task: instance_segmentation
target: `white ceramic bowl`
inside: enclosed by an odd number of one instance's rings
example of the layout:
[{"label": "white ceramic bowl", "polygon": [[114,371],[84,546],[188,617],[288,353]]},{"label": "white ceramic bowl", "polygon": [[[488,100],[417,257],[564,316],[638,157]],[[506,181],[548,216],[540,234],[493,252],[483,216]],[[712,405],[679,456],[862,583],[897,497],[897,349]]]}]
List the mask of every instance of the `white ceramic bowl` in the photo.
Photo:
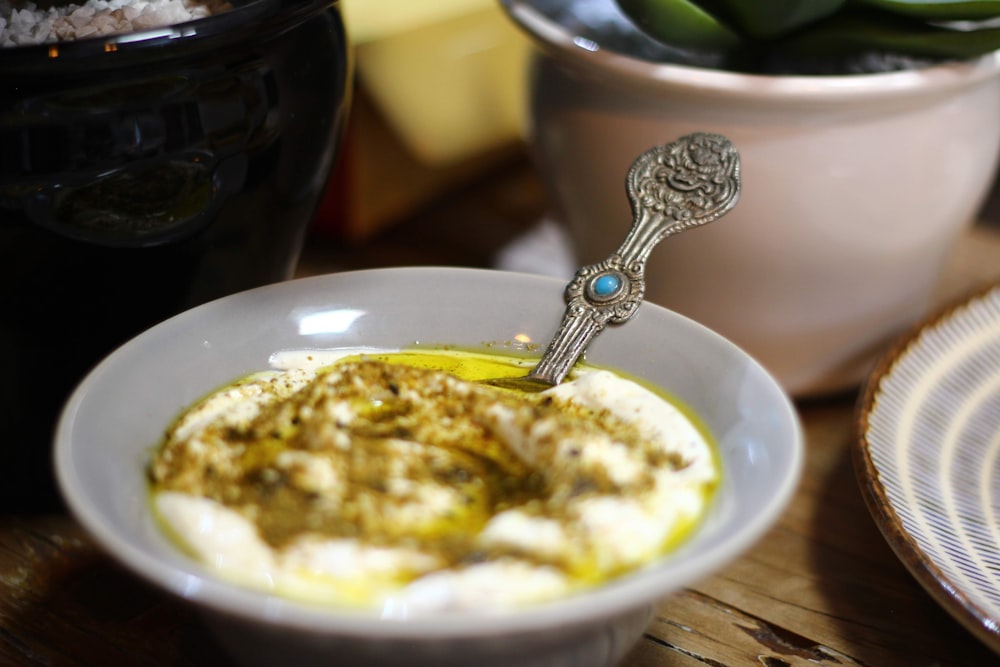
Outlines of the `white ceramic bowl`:
[{"label": "white ceramic bowl", "polygon": [[639,374],[675,394],[698,413],[717,438],[724,470],[721,486],[706,521],[681,548],[649,566],[584,594],[514,612],[386,620],[378,612],[317,608],[218,581],[168,542],[150,517],[144,464],[165,427],[183,408],[224,382],[267,367],[269,356],[277,350],[354,346],[395,347],[442,344],[469,346],[514,340],[516,334],[545,343],[555,330],[563,311],[562,283],[551,278],[473,269],[412,268],[365,271],[321,276],[251,290],[201,306],[164,322],[120,347],[89,374],[68,401],[56,432],[55,459],[59,484],[70,509],[106,552],[145,580],[196,605],[227,648],[244,664],[477,665],[614,665],[639,638],[655,606],[664,596],[720,568],[754,543],[778,517],[796,486],[802,460],[802,436],[794,408],[774,379],[744,352],[699,324],[652,304],[644,304],[629,324],[606,331],[591,346],[587,360]]}]

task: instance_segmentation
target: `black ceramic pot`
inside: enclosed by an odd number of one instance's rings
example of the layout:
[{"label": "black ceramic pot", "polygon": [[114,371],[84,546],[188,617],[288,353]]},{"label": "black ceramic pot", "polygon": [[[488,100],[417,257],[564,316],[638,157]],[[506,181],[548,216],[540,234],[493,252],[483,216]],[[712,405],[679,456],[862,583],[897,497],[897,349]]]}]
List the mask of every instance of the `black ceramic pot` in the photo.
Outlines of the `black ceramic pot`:
[{"label": "black ceramic pot", "polygon": [[32,47],[0,48],[0,339],[3,379],[0,389],[0,507],[47,508],[58,504],[50,471],[50,441],[55,418],[70,390],[95,363],[123,341],[164,318],[210,299],[290,277],[335,159],[349,101],[351,74],[349,46],[336,0],[252,0],[224,13],[158,30]]}]

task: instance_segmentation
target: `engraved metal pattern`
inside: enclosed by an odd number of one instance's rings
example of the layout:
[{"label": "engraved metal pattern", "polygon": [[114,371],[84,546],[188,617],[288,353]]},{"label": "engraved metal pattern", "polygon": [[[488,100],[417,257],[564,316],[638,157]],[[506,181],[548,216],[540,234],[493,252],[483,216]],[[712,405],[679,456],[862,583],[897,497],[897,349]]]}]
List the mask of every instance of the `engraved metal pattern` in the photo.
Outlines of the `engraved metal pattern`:
[{"label": "engraved metal pattern", "polygon": [[[712,221],[722,216],[736,204],[741,188],[739,154],[729,140],[717,134],[694,133],[668,144],[650,149],[638,157],[629,170],[626,186],[633,214],[633,223],[624,241],[615,253],[601,262],[581,267],[565,290],[567,306],[560,327],[540,361],[527,377],[541,384],[553,385],[560,383],[592,339],[609,324],[620,324],[631,318],[643,300],[645,264],[653,248],[666,237]],[[598,296],[594,286],[599,278],[611,272],[622,281],[622,286],[611,295]]]}]

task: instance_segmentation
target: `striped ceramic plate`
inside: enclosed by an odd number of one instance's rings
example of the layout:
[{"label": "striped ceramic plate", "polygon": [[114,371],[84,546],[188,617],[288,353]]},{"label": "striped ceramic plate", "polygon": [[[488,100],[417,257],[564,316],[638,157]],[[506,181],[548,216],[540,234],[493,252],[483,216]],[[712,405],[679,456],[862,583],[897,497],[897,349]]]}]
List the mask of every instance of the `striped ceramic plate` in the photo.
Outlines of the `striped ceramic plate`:
[{"label": "striped ceramic plate", "polygon": [[892,548],[918,580],[942,606],[993,649],[1000,653],[1000,285],[995,285],[942,311],[898,341],[880,362],[866,385],[858,406],[857,439],[854,462],[869,509]]}]

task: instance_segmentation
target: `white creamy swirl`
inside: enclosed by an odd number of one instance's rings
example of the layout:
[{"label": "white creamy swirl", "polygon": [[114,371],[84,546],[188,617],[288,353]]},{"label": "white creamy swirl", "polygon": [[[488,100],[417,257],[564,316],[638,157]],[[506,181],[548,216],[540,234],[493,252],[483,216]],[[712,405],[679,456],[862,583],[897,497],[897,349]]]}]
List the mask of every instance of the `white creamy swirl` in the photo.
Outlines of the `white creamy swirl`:
[{"label": "white creamy swirl", "polygon": [[591,370],[539,395],[518,395],[435,371],[361,359],[345,360],[327,368],[298,368],[258,374],[217,392],[182,415],[149,465],[156,512],[182,544],[217,575],[248,586],[298,598],[334,604],[390,607],[403,614],[504,607],[552,599],[634,569],[665,553],[703,516],[719,474],[715,455],[705,437],[679,409],[656,394],[610,371]]}]

